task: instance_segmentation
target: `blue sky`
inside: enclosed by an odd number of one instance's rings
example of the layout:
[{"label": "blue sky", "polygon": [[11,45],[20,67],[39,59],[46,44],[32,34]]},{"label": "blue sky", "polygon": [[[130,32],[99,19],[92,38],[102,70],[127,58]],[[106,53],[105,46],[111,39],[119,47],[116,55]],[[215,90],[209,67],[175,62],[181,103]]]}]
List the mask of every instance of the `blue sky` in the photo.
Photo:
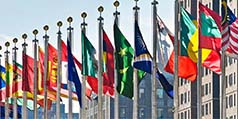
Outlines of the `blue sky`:
[{"label": "blue sky", "polygon": [[[50,29],[48,33],[50,37],[49,42],[56,47],[57,45],[57,36],[56,34],[58,30],[56,24],[60,19],[63,23],[62,32],[62,38],[66,41],[68,24],[66,21],[69,16],[72,16],[74,20],[73,21],[72,25],[74,28],[74,53],[81,62],[81,53],[80,24],[82,23],[81,12],[87,12],[88,16],[86,19],[87,25],[87,35],[89,39],[93,44],[96,49],[98,49],[98,23],[97,19],[99,16],[97,9],[101,4],[104,8],[104,12],[101,14],[104,19],[104,28],[114,46],[113,31],[113,20],[114,22],[113,12],[115,12],[115,8],[113,5],[114,0],[23,0],[2,0],[0,3],[0,43],[3,47],[3,50],[0,52],[2,55],[6,48],[3,46],[7,40],[11,43],[10,50],[13,48],[12,39],[16,37],[19,39],[17,46],[21,51],[23,49],[21,45],[23,41],[21,37],[24,32],[28,34],[27,44],[28,42],[28,47],[27,54],[33,56],[32,44],[33,36],[32,31],[37,28],[39,31],[37,38],[41,47],[43,47],[43,38],[44,33],[43,28],[44,25],[49,25]],[[132,9],[135,5],[135,2],[132,0],[120,0],[120,5],[118,9],[120,13],[119,21],[120,23],[120,28],[122,32],[131,44],[133,47],[134,41],[134,13]],[[141,0],[137,3],[140,8],[139,15],[139,25],[146,44],[151,53],[152,51],[152,8],[151,4],[152,0]],[[169,28],[173,31],[174,27],[174,0],[159,0],[158,9],[158,13],[163,20]],[[19,50],[17,61],[21,63],[21,53]],[[2,65],[4,65],[4,60],[2,57]],[[79,103],[75,102],[76,106]],[[77,112],[79,111],[73,109]]]},{"label": "blue sky", "polygon": [[[104,12],[101,14],[104,18],[104,28],[108,35],[112,43],[114,44],[113,33],[113,22],[114,18],[112,14],[115,10],[113,4],[114,0],[36,0],[24,0],[24,2],[19,0],[8,0],[4,1],[1,1],[0,8],[0,13],[1,17],[0,24],[0,43],[3,44],[8,40],[12,43],[12,39],[16,36],[19,40],[24,32],[28,34],[28,41],[29,47],[31,50],[32,39],[34,38],[32,32],[35,28],[39,30],[39,35],[37,35],[37,39],[39,39],[41,47],[43,42],[42,36],[44,35],[43,26],[47,24],[50,28],[49,32],[50,38],[50,43],[57,47],[57,41],[56,43],[57,35],[57,28],[56,24],[60,19],[63,23],[62,32],[62,36],[64,40],[66,40],[68,23],[67,24],[66,19],[70,16],[72,16],[74,20],[72,25],[74,28],[74,54],[81,59],[80,29],[80,25],[82,22],[81,14],[83,11],[87,12],[88,16],[86,19],[88,25],[87,30],[87,35],[90,41],[93,42],[94,47],[97,49],[98,35],[98,23],[97,19],[99,16],[97,9],[101,4],[104,8]],[[120,5],[118,9],[120,13],[120,28],[122,32],[126,37],[133,47],[134,13],[132,9],[135,5],[135,2],[132,0],[121,0]],[[152,46],[152,34],[152,11],[151,4],[152,0],[141,0],[137,3],[140,8],[139,15],[139,23],[142,33],[150,51],[153,49],[148,46]],[[164,21],[168,26],[169,28],[173,29],[174,7],[174,0],[160,0],[158,6],[158,13]],[[22,42],[18,42],[18,47],[21,47]],[[32,55],[32,51],[28,50],[28,54]],[[2,49],[5,50],[5,47]]]}]

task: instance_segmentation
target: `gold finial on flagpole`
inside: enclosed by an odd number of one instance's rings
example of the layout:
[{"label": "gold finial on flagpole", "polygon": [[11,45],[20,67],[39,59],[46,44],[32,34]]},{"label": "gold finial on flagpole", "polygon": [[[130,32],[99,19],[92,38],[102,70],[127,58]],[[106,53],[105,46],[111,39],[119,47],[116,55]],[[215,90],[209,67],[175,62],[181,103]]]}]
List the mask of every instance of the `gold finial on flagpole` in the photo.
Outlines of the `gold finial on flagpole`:
[{"label": "gold finial on flagpole", "polygon": [[27,34],[23,34],[22,37],[24,40],[27,38]]},{"label": "gold finial on flagpole", "polygon": [[34,31],[33,29],[33,34],[36,35],[38,34],[38,30],[36,28]]},{"label": "gold finial on flagpole", "polygon": [[11,44],[7,41],[5,44],[6,47],[9,47],[10,45]]},{"label": "gold finial on flagpole", "polygon": [[17,37],[16,39],[15,37],[13,40],[13,43],[17,43],[18,41]]},{"label": "gold finial on flagpole", "polygon": [[46,25],[42,28],[46,31],[50,30],[49,29],[49,26],[47,25]]}]

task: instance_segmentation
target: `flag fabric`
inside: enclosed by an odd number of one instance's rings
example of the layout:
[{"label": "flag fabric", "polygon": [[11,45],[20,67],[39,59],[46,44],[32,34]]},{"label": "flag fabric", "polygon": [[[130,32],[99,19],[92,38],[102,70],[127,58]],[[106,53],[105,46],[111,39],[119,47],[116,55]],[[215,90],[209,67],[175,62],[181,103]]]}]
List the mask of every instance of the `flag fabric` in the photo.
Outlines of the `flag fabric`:
[{"label": "flag fabric", "polygon": [[199,27],[200,25],[199,32],[199,48],[202,48],[202,65],[205,67],[218,74],[221,74],[221,59],[220,55],[221,45],[221,17],[215,12],[211,10],[205,6],[200,3],[199,6],[200,11],[199,12],[200,16]]},{"label": "flag fabric", "polygon": [[76,92],[78,99],[80,107],[82,105],[81,94],[81,84],[76,68],[73,58],[72,51],[71,53],[71,48],[69,40],[67,40],[67,47],[68,55],[67,53],[68,57],[68,80],[73,82],[75,86],[76,90]]},{"label": "flag fabric", "polygon": [[81,34],[82,34],[81,38],[82,42],[82,64],[83,68],[82,70],[82,74],[88,76],[96,77],[97,71],[96,72],[97,67],[95,66],[97,66],[96,59],[94,55],[96,54],[96,50],[95,49],[86,36],[82,30]]},{"label": "flag fabric", "polygon": [[[162,35],[161,36],[160,46],[161,44],[160,51],[164,53],[159,53],[161,54],[160,63],[162,64],[165,71],[170,73],[173,74],[174,74],[174,45],[173,47],[174,41],[174,36],[170,30],[167,27],[162,20],[158,17],[157,19],[158,29],[159,27],[159,31]],[[182,78],[193,81],[196,79],[197,72],[197,68],[196,65],[190,58],[186,56],[182,56],[180,53],[178,56],[178,75],[181,79]],[[167,40],[167,35],[170,39],[171,40]],[[162,71],[162,68],[161,69]]]},{"label": "flag fabric", "polygon": [[0,66],[0,102],[5,100],[6,96],[6,84],[5,79],[6,71],[5,66],[4,68],[1,64]]},{"label": "flag fabric", "polygon": [[[135,21],[135,42],[134,40],[135,46],[135,58],[133,66],[138,69],[146,72],[152,74],[152,68],[153,64],[151,54],[150,54],[144,41],[140,30],[137,21]],[[160,73],[158,69],[156,77],[157,76],[163,88],[168,95],[169,97],[173,98],[173,87],[167,80],[164,75]]]},{"label": "flag fabric", "polygon": [[105,31],[103,29],[103,93],[108,95],[112,97],[114,97],[114,54],[113,56],[114,52],[114,49]]},{"label": "flag fabric", "polygon": [[116,51],[115,52],[117,77],[117,89],[118,93],[125,96],[129,98],[132,98],[133,96],[133,66],[132,66],[134,55],[134,51],[133,49],[125,37],[121,32],[115,22],[114,24],[114,39],[115,47]]},{"label": "flag fabric", "polygon": [[233,53],[237,55],[238,53],[238,34],[237,36],[238,32],[238,19],[236,19],[236,21],[231,24],[230,29],[230,37],[229,41],[230,39],[230,44],[229,45]]},{"label": "flag fabric", "polygon": [[203,48],[215,50],[215,51],[220,52],[221,48],[221,17],[216,12],[211,10],[205,6],[203,4],[199,3],[199,14],[200,16],[199,25],[200,23],[199,27],[200,31],[199,35],[199,48]]},{"label": "flag fabric", "polygon": [[225,52],[227,49],[228,53],[231,49],[229,48],[230,42],[229,43],[230,33],[230,28],[229,28],[232,23],[236,20],[236,16],[235,16],[227,5],[226,0],[222,0],[222,5],[221,9],[222,15],[222,47]]},{"label": "flag fabric", "polygon": [[11,87],[12,83],[13,72],[13,68],[11,64],[7,61],[5,61],[6,75],[6,97],[12,97],[12,87],[11,89],[12,85]]}]

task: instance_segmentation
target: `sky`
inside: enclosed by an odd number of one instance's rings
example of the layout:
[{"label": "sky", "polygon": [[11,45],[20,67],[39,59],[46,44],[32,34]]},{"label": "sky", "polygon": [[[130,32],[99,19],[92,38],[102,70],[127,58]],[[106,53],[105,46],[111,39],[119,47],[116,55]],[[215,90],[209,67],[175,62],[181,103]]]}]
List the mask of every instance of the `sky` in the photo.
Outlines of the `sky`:
[{"label": "sky", "polygon": [[[81,13],[86,11],[87,15],[86,22],[88,25],[86,29],[86,34],[89,39],[96,49],[98,49],[98,21],[99,13],[96,9],[100,6],[104,6],[104,10],[102,16],[104,19],[104,29],[107,33],[113,45],[114,45],[113,32],[113,25],[114,19],[113,12],[115,12],[115,8],[113,5],[114,0],[23,0],[2,0],[0,3],[0,45],[4,48],[0,52],[4,57],[3,52],[7,49],[4,45],[6,41],[10,41],[10,51],[13,46],[12,39],[16,37],[19,41],[16,46],[19,48],[17,61],[21,63],[21,53],[23,40],[21,37],[24,32],[28,35],[27,42],[28,43],[27,52],[28,55],[33,56],[33,49],[32,41],[34,38],[32,32],[34,29],[38,29],[39,33],[37,37],[40,46],[44,48],[43,41],[44,43],[43,37],[44,33],[43,26],[45,25],[49,25],[49,29],[48,34],[50,37],[49,41],[53,46],[57,47],[57,35],[58,29],[57,25],[56,25],[58,21],[62,21],[63,25],[61,29],[63,39],[66,43],[67,34],[67,30],[66,30],[68,26],[67,19],[69,16],[73,17],[73,21],[72,26],[74,29],[74,34],[73,38],[74,42],[73,47],[73,52],[76,57],[81,61],[81,45],[80,32],[81,30],[80,25],[82,22]],[[127,39],[131,44],[134,48],[134,12],[132,8],[135,6],[135,1],[131,0],[120,0],[120,5],[117,10],[120,12],[119,21],[119,27]],[[152,54],[152,7],[151,2],[154,0],[138,0],[138,6],[140,7],[139,14],[139,24],[143,37],[148,48]],[[171,31],[174,31],[174,0],[158,0],[159,3],[157,7],[159,15]],[[4,65],[3,59],[1,64]]]}]

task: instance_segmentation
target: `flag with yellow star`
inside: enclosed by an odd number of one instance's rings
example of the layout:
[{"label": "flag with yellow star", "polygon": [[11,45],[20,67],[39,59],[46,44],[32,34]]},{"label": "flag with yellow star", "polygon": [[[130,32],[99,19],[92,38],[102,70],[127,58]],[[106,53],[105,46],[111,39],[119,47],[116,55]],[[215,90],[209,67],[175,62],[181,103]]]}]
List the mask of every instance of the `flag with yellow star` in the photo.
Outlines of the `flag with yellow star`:
[{"label": "flag with yellow star", "polygon": [[[114,40],[116,52],[115,53],[116,64],[117,74],[117,89],[118,93],[125,96],[129,98],[132,98],[133,96],[133,65],[134,51],[130,44],[120,30],[116,24],[114,24]],[[138,77],[139,83],[141,79],[142,79],[145,74],[145,72],[138,70]]]}]

